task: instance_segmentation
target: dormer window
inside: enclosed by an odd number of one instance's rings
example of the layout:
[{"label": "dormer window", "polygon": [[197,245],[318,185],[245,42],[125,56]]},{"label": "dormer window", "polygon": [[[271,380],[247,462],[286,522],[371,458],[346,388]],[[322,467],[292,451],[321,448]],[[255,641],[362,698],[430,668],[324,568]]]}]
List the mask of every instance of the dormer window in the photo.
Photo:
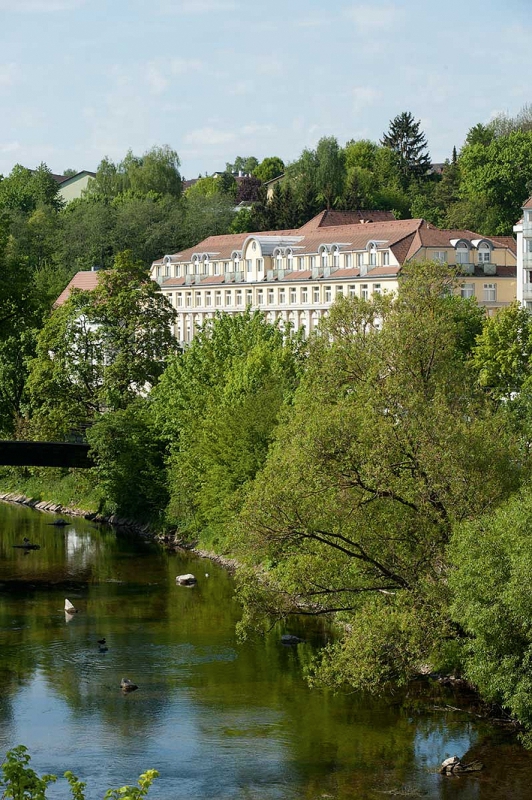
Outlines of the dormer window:
[{"label": "dormer window", "polygon": [[481,243],[478,248],[478,260],[479,264],[488,263],[491,261],[491,249],[487,243]]},{"label": "dormer window", "polygon": [[335,268],[339,268],[340,262],[340,254],[338,249],[337,247],[333,249],[333,267]]},{"label": "dormer window", "polygon": [[459,242],[456,246],[456,264],[468,264],[470,260],[469,257],[469,249],[468,245],[464,242]]},{"label": "dormer window", "polygon": [[321,255],[321,259],[322,267],[324,268],[328,267],[328,255],[327,251],[323,248]]},{"label": "dormer window", "polygon": [[374,246],[370,249],[369,254],[369,266],[374,267],[377,265],[377,250],[375,246]]}]

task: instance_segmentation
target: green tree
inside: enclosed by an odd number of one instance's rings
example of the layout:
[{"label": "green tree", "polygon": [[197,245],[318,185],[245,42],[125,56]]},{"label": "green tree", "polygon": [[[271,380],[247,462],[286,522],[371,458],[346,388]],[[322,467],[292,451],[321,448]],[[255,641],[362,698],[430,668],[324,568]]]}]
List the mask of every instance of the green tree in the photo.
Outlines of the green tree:
[{"label": "green tree", "polygon": [[523,724],[525,730],[524,741],[528,747],[532,747],[532,617],[531,613],[532,603],[532,505],[530,489],[528,485],[500,508],[456,528],[451,543],[450,556],[453,567],[450,577],[453,600],[452,612],[456,623],[468,634],[462,645],[466,675],[479,689],[486,701],[500,704]]},{"label": "green tree", "polygon": [[274,156],[264,158],[253,171],[253,175],[263,183],[271,180],[283,174],[285,167],[284,163],[279,157]]},{"label": "green tree", "polygon": [[520,215],[523,203],[530,194],[532,183],[532,131],[528,132],[515,131],[506,136],[495,137],[489,144],[468,144],[462,149],[459,160],[461,178],[460,183],[460,198],[474,206],[479,200],[492,208],[492,216],[483,222],[477,229],[486,235],[507,234],[511,235],[513,226]]},{"label": "green tree", "polygon": [[36,358],[32,361],[28,386],[33,410],[32,429],[39,436],[65,437],[74,432],[83,432],[103,411],[124,409],[142,393],[148,392],[163,372],[165,360],[178,346],[170,328],[176,314],[150,278],[143,265],[133,261],[127,252],[117,256],[112,270],[101,272],[97,288],[90,292],[74,291],[67,302],[53,313],[39,334]]},{"label": "green tree", "polygon": [[[336,612],[348,624],[341,639],[326,650],[316,666],[316,675],[332,685],[347,682],[356,687],[373,690],[392,680],[407,680],[423,662],[438,660],[441,644],[452,632],[448,611],[446,548],[454,523],[474,517],[504,499],[519,484],[524,454],[512,438],[504,412],[495,411],[466,364],[473,332],[478,325],[478,309],[448,294],[455,284],[453,274],[431,263],[411,266],[404,274],[396,301],[384,296],[369,302],[345,298],[335,304],[320,333],[311,344],[307,370],[284,422],[279,427],[263,470],[255,478],[234,528],[237,558],[250,566],[243,576],[241,592],[246,608],[245,623],[266,612],[280,617],[301,608],[305,614]],[[259,567],[268,566],[268,581],[261,580]]]},{"label": "green tree", "polygon": [[323,137],[318,143],[316,151],[316,179],[317,199],[325,204],[326,208],[329,209],[338,203],[343,191],[345,180],[345,171],[344,154],[334,137]]},{"label": "green tree", "polygon": [[390,121],[389,129],[382,137],[381,144],[398,154],[401,165],[401,169],[405,182],[409,182],[411,178],[423,176],[430,167],[430,158],[427,148],[427,141],[424,133],[420,129],[420,121],[416,122],[411,112],[403,112]]},{"label": "green tree", "polygon": [[299,375],[300,345],[299,339],[284,335],[279,327],[268,324],[261,313],[248,311],[238,316],[219,315],[202,328],[185,352],[170,363],[155,392],[155,409],[158,423],[170,446],[170,519],[182,532],[207,534],[218,535],[239,506],[243,487],[250,482],[264,462],[281,407],[294,390]]},{"label": "green tree", "polygon": [[512,395],[521,390],[525,381],[531,376],[532,350],[532,322],[529,312],[518,303],[514,303],[494,316],[486,318],[482,332],[478,337],[473,353],[472,362],[478,372],[480,384],[486,387],[499,399],[510,399]]}]

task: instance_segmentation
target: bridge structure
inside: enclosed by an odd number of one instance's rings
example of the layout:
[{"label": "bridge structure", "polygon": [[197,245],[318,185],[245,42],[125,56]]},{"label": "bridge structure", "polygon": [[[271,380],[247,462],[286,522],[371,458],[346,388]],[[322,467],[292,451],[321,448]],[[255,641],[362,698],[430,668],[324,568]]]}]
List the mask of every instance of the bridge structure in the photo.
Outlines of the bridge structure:
[{"label": "bridge structure", "polygon": [[89,455],[89,444],[83,443],[46,442],[22,441],[0,440],[0,466],[22,466],[90,468],[95,465]]}]

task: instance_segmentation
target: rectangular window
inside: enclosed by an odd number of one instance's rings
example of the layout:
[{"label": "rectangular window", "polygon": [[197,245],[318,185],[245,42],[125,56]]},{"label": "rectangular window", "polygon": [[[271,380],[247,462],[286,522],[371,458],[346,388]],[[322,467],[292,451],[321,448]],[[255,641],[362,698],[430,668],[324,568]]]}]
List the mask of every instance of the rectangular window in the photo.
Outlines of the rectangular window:
[{"label": "rectangular window", "polygon": [[372,266],[376,266],[377,260],[377,251],[375,250],[371,250],[369,256],[369,265]]},{"label": "rectangular window", "polygon": [[304,258],[302,257],[298,257],[297,260],[297,268],[299,271],[303,271],[304,267]]},{"label": "rectangular window", "polygon": [[236,294],[236,305],[238,306],[242,306],[243,302],[243,299],[242,290],[237,290],[235,294]]},{"label": "rectangular window", "polygon": [[447,252],[445,251],[435,251],[433,258],[433,260],[442,264],[447,262]]},{"label": "rectangular window", "polygon": [[222,304],[221,291],[216,291],[215,296],[215,306],[219,307]]},{"label": "rectangular window", "polygon": [[246,305],[252,305],[253,301],[253,294],[252,290],[247,290],[246,295]]},{"label": "rectangular window", "polygon": [[485,302],[496,302],[496,283],[490,283],[488,284],[484,284],[483,289],[483,298]]},{"label": "rectangular window", "polygon": [[263,258],[258,258],[257,261],[257,270],[259,271],[263,271],[264,267],[264,263]]},{"label": "rectangular window", "polygon": [[268,289],[268,296],[267,294],[268,304],[272,305],[273,303],[274,305],[274,290],[272,289]]},{"label": "rectangular window", "polygon": [[225,292],[225,305],[227,306],[231,306],[232,304],[232,292],[229,290]]},{"label": "rectangular window", "polygon": [[305,304],[308,303],[308,288],[304,286],[301,290],[301,302]]},{"label": "rectangular window", "polygon": [[257,292],[257,303],[259,306],[264,304],[264,293],[263,289],[259,289]]},{"label": "rectangular window", "polygon": [[228,261],[229,262],[224,262],[224,272],[227,273],[231,272],[231,270],[232,262]]},{"label": "rectangular window", "polygon": [[189,307],[192,305],[192,295],[191,291],[186,293],[185,304],[188,308]]},{"label": "rectangular window", "polygon": [[356,285],[349,285],[348,290],[350,299],[356,297]]},{"label": "rectangular window", "polygon": [[284,288],[280,289],[279,290],[279,303],[281,304],[285,304],[286,302],[286,293]]},{"label": "rectangular window", "polygon": [[357,253],[357,267],[360,267],[364,265],[364,253]]},{"label": "rectangular window", "polygon": [[532,253],[532,239],[526,239],[525,242],[525,252],[530,253]]},{"label": "rectangular window", "polygon": [[360,295],[363,300],[368,300],[369,298],[369,289],[368,284],[362,284],[361,287],[361,295]]},{"label": "rectangular window", "polygon": [[208,291],[205,296],[205,303],[206,307],[210,307],[212,304],[212,298],[211,293],[212,292]]},{"label": "rectangular window", "polygon": [[315,286],[314,288],[313,286],[313,302],[315,303],[319,303],[320,301],[320,290],[319,286]]},{"label": "rectangular window", "polygon": [[290,291],[290,304],[295,304],[297,301],[297,295],[296,288],[291,288]]},{"label": "rectangular window", "polygon": [[316,267],[316,257],[317,256],[314,255],[310,256],[310,267],[311,269],[315,269]]},{"label": "rectangular window", "polygon": [[344,256],[344,267],[347,268],[351,268],[352,266],[352,254],[347,252]]},{"label": "rectangular window", "polygon": [[195,307],[200,307],[201,305],[201,292],[197,291],[196,293],[195,291]]},{"label": "rectangular window", "polygon": [[385,266],[389,265],[390,261],[389,256],[389,251],[383,251],[382,256],[382,265]]},{"label": "rectangular window", "polygon": [[483,250],[478,252],[478,259],[480,264],[485,263],[489,263],[491,259],[491,252],[488,250]]},{"label": "rectangular window", "polygon": [[331,303],[332,299],[332,293],[331,286],[326,286],[325,289],[325,302]]},{"label": "rectangular window", "polygon": [[456,264],[469,264],[469,251],[467,247],[456,248]]},{"label": "rectangular window", "polygon": [[475,296],[475,288],[473,283],[465,283],[461,285],[460,294],[462,298],[470,298]]},{"label": "rectangular window", "polygon": [[218,276],[220,273],[220,266],[219,262],[214,262],[213,267],[213,271],[215,276]]},{"label": "rectangular window", "polygon": [[181,265],[177,264],[175,266],[174,272],[174,276],[178,278],[181,277]]},{"label": "rectangular window", "polygon": [[183,304],[183,297],[181,292],[178,292],[176,298],[177,298],[176,303],[178,307],[181,307]]},{"label": "rectangular window", "polygon": [[373,285],[373,294],[381,294],[381,284],[379,283]]},{"label": "rectangular window", "polygon": [[252,260],[250,259],[246,259],[246,270],[249,275],[252,271]]}]

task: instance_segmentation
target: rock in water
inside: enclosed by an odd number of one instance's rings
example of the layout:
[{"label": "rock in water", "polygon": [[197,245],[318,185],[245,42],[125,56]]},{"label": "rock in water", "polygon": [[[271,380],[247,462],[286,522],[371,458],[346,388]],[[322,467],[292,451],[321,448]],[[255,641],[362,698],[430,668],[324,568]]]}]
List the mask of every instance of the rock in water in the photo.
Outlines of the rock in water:
[{"label": "rock in water", "polygon": [[128,679],[123,678],[120,683],[120,687],[125,693],[134,691],[138,689],[138,685],[137,685]]},{"label": "rock in water", "polygon": [[64,609],[65,613],[72,614],[78,613],[78,611],[71,602],[67,599],[65,599],[65,604]]},{"label": "rock in water", "polygon": [[458,775],[471,772],[481,771],[485,766],[479,761],[475,761],[463,764],[458,756],[454,756],[444,760],[441,765],[440,770],[440,774],[449,775]]},{"label": "rock in water", "polygon": [[302,639],[294,635],[289,634],[285,634],[281,636],[281,644],[288,646],[295,645],[303,641]]},{"label": "rock in water", "polygon": [[191,586],[197,583],[196,577],[192,574],[186,574],[182,575],[176,576],[176,583],[179,585]]}]

